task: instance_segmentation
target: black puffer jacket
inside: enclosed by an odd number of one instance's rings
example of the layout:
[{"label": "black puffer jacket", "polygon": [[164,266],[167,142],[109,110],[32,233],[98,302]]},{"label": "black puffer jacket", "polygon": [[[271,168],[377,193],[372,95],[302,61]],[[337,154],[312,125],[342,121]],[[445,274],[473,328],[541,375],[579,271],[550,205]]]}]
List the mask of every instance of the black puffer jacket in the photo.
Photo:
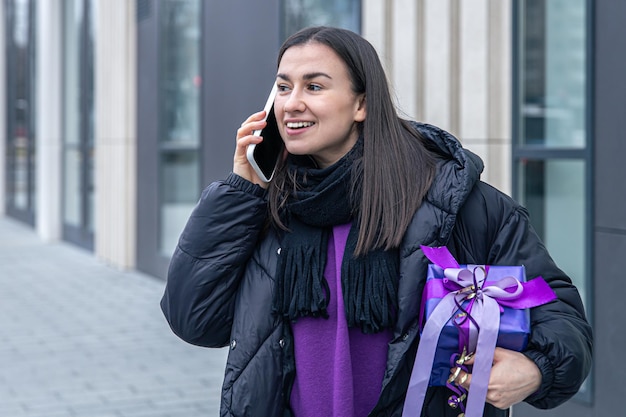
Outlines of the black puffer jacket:
[{"label": "black puffer jacket", "polygon": [[[419,248],[421,244],[432,246],[447,245],[460,263],[514,265],[525,265],[528,279],[541,275],[557,293],[559,300],[531,310],[532,333],[526,354],[538,365],[543,377],[541,389],[525,401],[541,408],[555,407],[575,394],[589,371],[591,363],[592,337],[578,292],[569,279],[555,264],[531,227],[525,210],[511,199],[478,179],[483,166],[479,158],[464,149],[454,137],[432,125],[415,124],[419,131],[438,147],[439,168],[435,182],[406,232],[400,251],[399,311],[393,339],[389,345],[387,368],[380,397],[372,416],[400,416],[418,342],[418,312],[428,262]],[[295,367],[290,327],[271,313],[276,259],[280,241],[274,231],[262,232],[268,211],[263,190],[233,174],[224,181],[213,183],[204,191],[183,232],[171,262],[165,293],[160,305],[174,333],[189,343],[210,347],[230,346],[223,387],[221,416],[289,416],[288,396]],[[449,393],[446,388],[431,388],[427,394],[425,415],[430,417],[457,416],[446,402]],[[507,413],[487,405],[485,416],[503,416]]]}]

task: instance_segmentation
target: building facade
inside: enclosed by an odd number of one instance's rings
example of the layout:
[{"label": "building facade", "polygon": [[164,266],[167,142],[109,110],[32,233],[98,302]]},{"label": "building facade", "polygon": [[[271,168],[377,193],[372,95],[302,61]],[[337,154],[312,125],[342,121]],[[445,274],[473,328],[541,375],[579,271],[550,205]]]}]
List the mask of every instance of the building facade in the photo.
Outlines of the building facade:
[{"label": "building facade", "polygon": [[[626,341],[615,315],[621,290],[619,271],[624,271],[626,244],[626,191],[619,180],[626,172],[619,158],[626,150],[619,123],[626,112],[622,79],[626,62],[619,39],[626,39],[626,29],[618,19],[626,14],[625,2],[613,0],[269,0],[265,2],[182,0],[1,0],[0,41],[5,47],[0,62],[0,213],[30,224],[44,241],[70,241],[117,268],[137,269],[162,278],[179,234],[203,187],[230,172],[236,127],[263,104],[274,77],[277,51],[284,38],[301,27],[319,24],[338,25],[361,33],[379,50],[402,115],[448,129],[487,163],[483,179],[524,203],[550,251],[580,289],[596,333],[595,371],[575,399],[549,413],[555,416],[605,416],[618,409],[620,384],[626,373],[617,351]],[[542,412],[520,404],[515,416],[542,416]]]}]

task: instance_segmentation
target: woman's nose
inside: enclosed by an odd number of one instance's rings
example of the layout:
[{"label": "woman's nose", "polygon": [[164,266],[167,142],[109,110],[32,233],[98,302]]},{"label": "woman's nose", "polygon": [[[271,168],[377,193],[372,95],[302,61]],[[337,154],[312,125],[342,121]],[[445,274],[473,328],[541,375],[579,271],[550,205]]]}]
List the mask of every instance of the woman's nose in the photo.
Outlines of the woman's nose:
[{"label": "woman's nose", "polygon": [[289,113],[290,112],[303,112],[306,106],[300,93],[294,89],[291,92],[287,98],[284,104],[284,111]]}]

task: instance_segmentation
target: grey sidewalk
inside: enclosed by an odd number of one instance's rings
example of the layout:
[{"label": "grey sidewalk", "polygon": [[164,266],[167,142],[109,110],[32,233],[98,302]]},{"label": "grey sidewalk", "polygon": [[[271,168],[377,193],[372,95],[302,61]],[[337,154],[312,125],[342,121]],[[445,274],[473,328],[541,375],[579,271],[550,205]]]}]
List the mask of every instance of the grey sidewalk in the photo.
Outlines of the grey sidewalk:
[{"label": "grey sidewalk", "polygon": [[164,286],[164,281],[136,272],[122,272],[105,265],[88,252],[63,243],[43,244],[32,230],[12,220],[0,217],[0,417],[187,417],[219,415],[219,394],[227,351],[201,348],[188,345],[172,334],[160,311],[159,302]]}]

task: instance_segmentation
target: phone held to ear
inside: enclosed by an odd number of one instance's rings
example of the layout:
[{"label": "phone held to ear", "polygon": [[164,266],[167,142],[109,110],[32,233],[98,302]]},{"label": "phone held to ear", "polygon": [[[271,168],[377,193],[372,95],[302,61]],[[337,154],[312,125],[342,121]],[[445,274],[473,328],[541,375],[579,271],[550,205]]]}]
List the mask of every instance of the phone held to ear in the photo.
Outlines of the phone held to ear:
[{"label": "phone held to ear", "polygon": [[265,128],[261,130],[254,131],[252,135],[262,136],[263,141],[257,144],[250,144],[247,149],[247,159],[261,180],[265,182],[270,182],[275,172],[278,163],[283,153],[284,143],[280,135],[275,117],[273,104],[277,90],[277,86],[275,83],[266,102],[264,109],[266,113],[266,119],[267,124]]}]

